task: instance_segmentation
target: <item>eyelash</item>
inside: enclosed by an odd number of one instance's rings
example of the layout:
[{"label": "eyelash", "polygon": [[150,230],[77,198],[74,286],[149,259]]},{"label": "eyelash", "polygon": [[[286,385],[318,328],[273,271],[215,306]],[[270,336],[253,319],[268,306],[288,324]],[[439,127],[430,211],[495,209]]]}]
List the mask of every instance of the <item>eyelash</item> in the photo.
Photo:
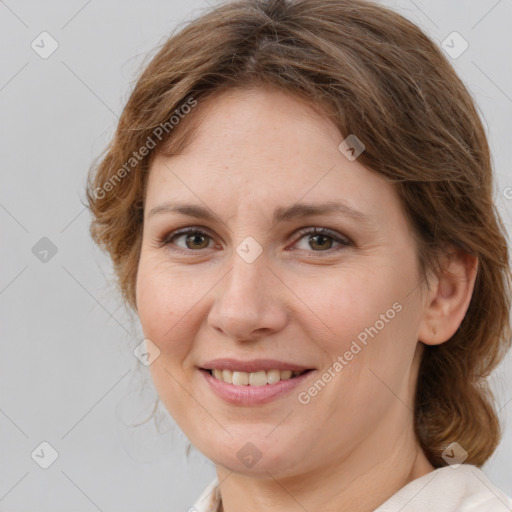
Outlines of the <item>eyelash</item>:
[{"label": "eyelash", "polygon": [[[309,227],[311,228],[303,228],[296,233],[298,237],[295,243],[299,242],[305,235],[322,235],[330,238],[340,244],[339,247],[322,251],[308,251],[314,254],[319,255],[324,253],[331,254],[338,252],[346,247],[353,245],[352,241],[346,237],[340,237],[334,232],[327,228]],[[172,232],[164,237],[159,244],[162,247],[166,247],[174,252],[178,252],[185,254],[198,253],[202,251],[201,249],[197,250],[190,249],[186,250],[175,246],[171,248],[172,242],[181,236],[189,234],[200,234],[212,239],[212,237],[206,232],[194,227],[190,227]]]}]

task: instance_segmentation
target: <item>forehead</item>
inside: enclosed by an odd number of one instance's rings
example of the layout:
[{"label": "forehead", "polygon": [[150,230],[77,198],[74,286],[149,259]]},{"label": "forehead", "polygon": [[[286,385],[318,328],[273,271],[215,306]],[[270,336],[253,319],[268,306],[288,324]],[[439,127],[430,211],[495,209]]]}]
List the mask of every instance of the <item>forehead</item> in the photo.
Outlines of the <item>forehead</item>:
[{"label": "forehead", "polygon": [[[196,134],[196,148],[187,148],[193,150],[200,146],[204,149],[213,139],[223,151],[227,149],[248,151],[252,149],[263,157],[276,151],[286,155],[291,151],[296,152],[305,148],[299,143],[309,140],[316,145],[323,139],[325,144],[333,144],[337,146],[336,142],[340,135],[334,123],[328,120],[326,113],[322,112],[320,106],[312,104],[294,95],[273,87],[262,87],[247,89],[231,89],[206,100],[204,105],[200,105],[197,113],[201,119]],[[209,150],[214,151],[216,146],[209,146]],[[304,151],[304,156],[308,153]]]},{"label": "forehead", "polygon": [[336,126],[322,111],[297,97],[276,89],[262,88],[247,90],[230,90],[210,98],[196,107],[194,131],[191,141],[180,154],[173,156],[159,156],[151,164],[147,194],[147,208],[153,208],[160,203],[172,201],[202,202],[214,210],[224,210],[242,206],[249,201],[255,206],[288,206],[304,198],[311,202],[344,200],[347,204],[378,215],[378,209],[390,201],[398,203],[395,190],[379,176],[356,161],[350,161],[340,152],[339,145],[344,138]]}]

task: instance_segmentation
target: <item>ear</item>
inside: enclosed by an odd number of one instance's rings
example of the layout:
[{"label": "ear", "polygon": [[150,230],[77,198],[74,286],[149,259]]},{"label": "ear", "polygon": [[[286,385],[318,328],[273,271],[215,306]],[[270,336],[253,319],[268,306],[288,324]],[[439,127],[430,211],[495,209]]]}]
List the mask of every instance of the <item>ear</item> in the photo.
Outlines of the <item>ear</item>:
[{"label": "ear", "polygon": [[427,293],[425,303],[423,317],[421,322],[418,336],[419,340],[428,345],[438,345],[450,339],[456,332],[463,320],[468,308],[472,296],[478,268],[478,258],[468,254],[457,248],[450,246],[441,263],[442,271],[435,276]]}]

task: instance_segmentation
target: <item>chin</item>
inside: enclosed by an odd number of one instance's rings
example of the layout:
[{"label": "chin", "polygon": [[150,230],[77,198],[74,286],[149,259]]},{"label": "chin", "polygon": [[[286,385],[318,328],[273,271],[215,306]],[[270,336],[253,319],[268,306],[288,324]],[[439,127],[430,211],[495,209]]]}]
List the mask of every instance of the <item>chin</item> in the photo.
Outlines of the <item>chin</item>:
[{"label": "chin", "polygon": [[213,446],[211,442],[216,440],[211,438],[196,446],[204,455],[216,464],[234,472],[254,476],[261,476],[267,478],[269,473],[274,476],[290,476],[296,472],[300,463],[304,458],[304,454],[297,452],[297,446],[300,445],[299,440],[294,441],[283,428],[280,437],[274,432],[269,435],[274,427],[269,428],[268,424],[263,424],[255,428],[249,428],[245,425],[245,434],[235,435],[229,427],[225,427],[232,433],[233,438],[226,434]]}]

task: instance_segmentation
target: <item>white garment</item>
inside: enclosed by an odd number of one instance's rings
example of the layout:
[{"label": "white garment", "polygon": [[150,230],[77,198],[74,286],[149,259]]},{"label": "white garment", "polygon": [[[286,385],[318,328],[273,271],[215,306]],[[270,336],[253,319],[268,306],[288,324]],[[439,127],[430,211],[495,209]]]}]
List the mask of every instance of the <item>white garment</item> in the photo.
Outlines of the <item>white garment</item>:
[{"label": "white garment", "polygon": [[[407,484],[373,512],[512,512],[512,501],[504,492],[492,485],[486,476],[478,467],[466,463],[459,466],[448,466],[437,469]],[[218,512],[220,501],[220,496],[217,478],[208,485],[192,508],[187,512]]]}]

